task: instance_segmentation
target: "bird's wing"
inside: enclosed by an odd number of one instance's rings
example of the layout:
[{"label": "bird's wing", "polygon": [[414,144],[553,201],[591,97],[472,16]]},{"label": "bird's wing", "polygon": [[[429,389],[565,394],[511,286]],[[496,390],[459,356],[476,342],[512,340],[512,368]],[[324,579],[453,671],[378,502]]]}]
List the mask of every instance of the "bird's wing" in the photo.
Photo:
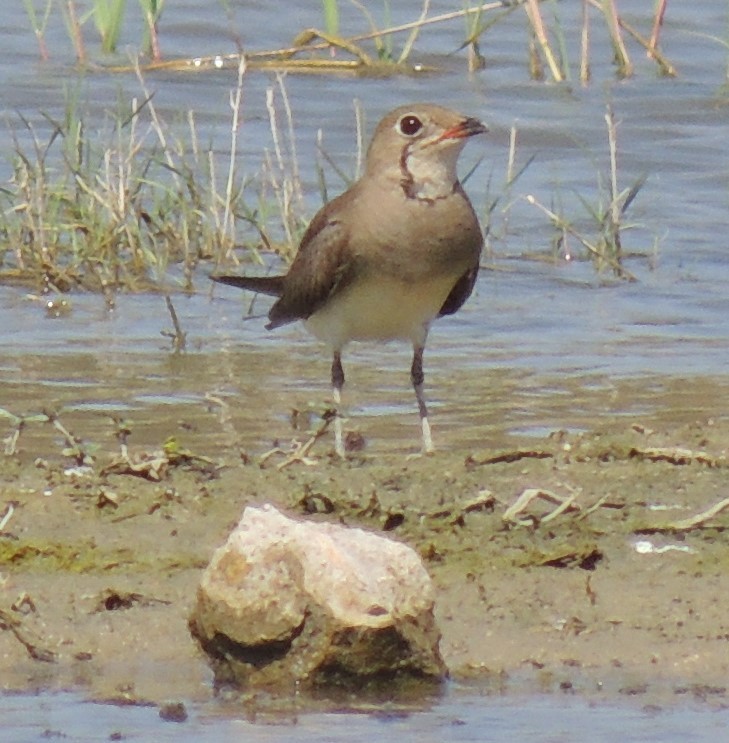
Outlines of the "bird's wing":
[{"label": "bird's wing", "polygon": [[471,294],[475,284],[479,268],[478,264],[472,267],[457,280],[443,304],[439,312],[439,317],[452,314],[458,311]]},{"label": "bird's wing", "polygon": [[274,328],[299,319],[306,319],[319,309],[332,297],[348,285],[356,274],[356,260],[350,248],[349,230],[346,224],[339,218],[335,200],[315,216],[302,239],[299,250],[283,283],[283,292],[270,311],[268,328]]}]

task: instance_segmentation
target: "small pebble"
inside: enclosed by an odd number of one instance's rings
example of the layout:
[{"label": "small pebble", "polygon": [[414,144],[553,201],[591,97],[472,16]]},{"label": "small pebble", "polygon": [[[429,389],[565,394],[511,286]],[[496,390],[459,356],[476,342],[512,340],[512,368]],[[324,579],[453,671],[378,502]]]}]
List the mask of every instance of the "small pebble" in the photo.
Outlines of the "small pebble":
[{"label": "small pebble", "polygon": [[181,702],[173,702],[162,704],[159,709],[159,715],[161,719],[170,722],[185,722],[188,718],[188,714],[184,704]]}]

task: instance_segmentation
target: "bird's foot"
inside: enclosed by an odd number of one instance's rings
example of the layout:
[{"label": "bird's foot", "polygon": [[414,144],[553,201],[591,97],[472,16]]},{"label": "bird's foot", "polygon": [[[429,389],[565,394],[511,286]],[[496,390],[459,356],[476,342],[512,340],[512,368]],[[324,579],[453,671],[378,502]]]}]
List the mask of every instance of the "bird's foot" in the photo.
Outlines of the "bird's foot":
[{"label": "bird's foot", "polygon": [[435,455],[436,451],[433,447],[428,449],[424,448],[421,451],[407,455],[406,460],[411,461],[418,460],[425,457],[429,457]]},{"label": "bird's foot", "polygon": [[413,459],[420,458],[424,456],[432,456],[435,452],[435,448],[432,439],[431,430],[427,416],[423,416],[421,419],[422,433],[422,447],[419,453],[409,456],[408,459]]},{"label": "bird's foot", "polygon": [[344,442],[342,422],[342,419],[335,410],[333,421],[334,421],[334,446],[335,454],[341,459],[346,459],[346,448]]}]

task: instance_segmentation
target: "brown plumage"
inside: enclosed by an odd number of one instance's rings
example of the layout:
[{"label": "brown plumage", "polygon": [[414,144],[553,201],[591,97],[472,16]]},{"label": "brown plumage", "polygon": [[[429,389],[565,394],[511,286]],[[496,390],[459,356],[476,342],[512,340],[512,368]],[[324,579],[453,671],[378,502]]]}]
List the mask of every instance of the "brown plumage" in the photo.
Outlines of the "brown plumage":
[{"label": "brown plumage", "polygon": [[[433,449],[423,392],[422,356],[430,324],[435,318],[456,312],[471,294],[476,280],[483,237],[472,206],[457,177],[456,161],[468,137],[487,131],[481,122],[433,104],[415,104],[396,108],[380,121],[368,150],[365,173],[355,184],[320,210],[309,225],[287,275],[270,277],[214,276],[213,280],[278,297],[269,313],[268,329],[302,319],[310,333],[327,342],[333,354],[332,379],[335,402],[339,406],[344,378],[340,353],[349,340],[410,340],[414,349],[411,376],[421,414],[424,453]],[[338,454],[344,455],[340,418],[335,419],[335,444]]]}]

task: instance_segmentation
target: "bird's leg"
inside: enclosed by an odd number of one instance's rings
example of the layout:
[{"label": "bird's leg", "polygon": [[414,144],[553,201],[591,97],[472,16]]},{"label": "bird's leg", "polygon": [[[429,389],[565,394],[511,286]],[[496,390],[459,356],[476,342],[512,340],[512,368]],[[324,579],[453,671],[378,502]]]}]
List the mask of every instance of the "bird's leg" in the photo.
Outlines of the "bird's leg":
[{"label": "bird's leg", "polygon": [[333,360],[331,370],[331,379],[333,394],[333,398],[336,408],[334,421],[335,449],[336,454],[342,458],[345,458],[345,448],[343,438],[342,425],[342,421],[339,409],[341,404],[341,393],[345,379],[344,372],[341,361],[341,355],[339,351],[335,351],[333,355]]},{"label": "bird's leg", "polygon": [[424,345],[416,345],[414,348],[413,359],[411,369],[411,379],[417,400],[422,430],[422,453],[427,454],[434,452],[434,450],[428,418],[428,413],[423,391],[424,376],[423,365],[423,361]]}]

